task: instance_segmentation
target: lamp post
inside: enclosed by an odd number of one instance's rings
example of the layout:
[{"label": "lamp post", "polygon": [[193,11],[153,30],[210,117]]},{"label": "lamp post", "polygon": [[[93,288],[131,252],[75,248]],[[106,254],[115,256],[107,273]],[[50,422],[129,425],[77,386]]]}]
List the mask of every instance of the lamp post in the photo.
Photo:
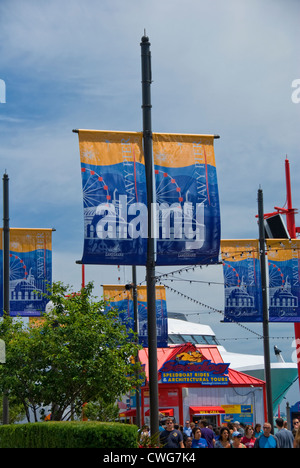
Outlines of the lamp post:
[{"label": "lamp post", "polygon": [[152,209],[154,200],[153,181],[153,159],[152,148],[153,144],[152,140],[151,101],[151,85],[152,81],[151,70],[151,56],[149,39],[145,33],[141,40],[142,93],[143,127],[143,137],[147,191],[148,225],[148,242],[146,272],[147,286],[147,305],[148,327],[148,352],[149,374],[150,412],[150,426],[151,434],[156,434],[159,430],[158,411],[159,413],[158,396],[158,380],[157,357],[157,340],[156,321],[155,280],[155,259],[154,238],[152,233],[153,219]]},{"label": "lamp post", "polygon": [[[10,239],[9,216],[9,179],[8,174],[5,173],[3,176],[3,320],[7,315],[8,317],[10,312],[9,289],[9,280],[10,258],[9,254],[10,252]],[[9,424],[9,405],[8,398],[6,393],[4,393],[3,398],[3,424]]]},{"label": "lamp post", "polygon": [[267,409],[267,415],[268,421],[273,428],[273,406],[272,399],[271,376],[270,354],[269,339],[269,321],[268,306],[266,266],[265,234],[264,229],[264,219],[263,196],[263,192],[260,188],[258,191],[258,208],[259,230],[259,251],[260,255],[261,277],[262,290],[263,312],[263,330],[264,352],[264,359],[265,375],[266,387]]}]

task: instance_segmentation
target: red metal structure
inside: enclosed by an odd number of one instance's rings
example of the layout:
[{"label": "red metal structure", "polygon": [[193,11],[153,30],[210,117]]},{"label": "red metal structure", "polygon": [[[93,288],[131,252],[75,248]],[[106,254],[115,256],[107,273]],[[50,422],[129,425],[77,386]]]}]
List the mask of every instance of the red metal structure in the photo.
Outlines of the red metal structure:
[{"label": "red metal structure", "polygon": [[[186,416],[184,410],[188,405],[189,409],[189,417],[192,421],[194,416],[198,415],[197,419],[201,419],[201,417],[215,416],[217,425],[221,425],[220,415],[227,413],[222,406],[223,403],[217,395],[221,395],[215,390],[224,388],[224,392],[232,387],[237,388],[249,388],[248,396],[255,387],[260,387],[262,390],[261,396],[263,399],[263,410],[264,414],[261,414],[261,420],[266,420],[267,415],[265,382],[256,378],[235,370],[228,367],[228,373],[229,382],[227,386],[221,387],[217,384],[210,386],[210,397],[208,401],[205,396],[201,396],[202,392],[209,388],[197,383],[163,383],[160,371],[158,371],[159,391],[159,412],[166,416],[175,416],[177,407],[177,423],[181,423],[185,421]],[[171,345],[167,348],[158,348],[157,357],[157,366],[160,370],[165,362],[176,359],[180,355],[191,352],[196,350],[200,352],[204,359],[217,364],[224,362],[217,346],[213,345],[194,345],[191,343],[186,343],[181,345]],[[145,416],[149,416],[149,377],[148,354],[148,348],[144,348],[139,351],[139,358],[144,368],[146,378],[145,385],[141,387],[141,418],[142,424],[145,424]],[[189,389],[197,389],[200,405],[195,406],[189,403],[188,397]],[[135,409],[120,413],[120,417],[136,417]],[[256,407],[251,398],[248,401],[248,405]],[[257,417],[256,413],[253,417]]]},{"label": "red metal structure", "polygon": [[[291,239],[297,239],[297,233],[300,233],[300,227],[296,227],[295,220],[295,215],[298,211],[292,207],[292,194],[291,187],[290,168],[289,161],[286,157],[285,164],[286,188],[286,206],[282,208],[275,206],[274,209],[278,211],[271,213],[266,213],[263,217],[268,218],[277,214],[282,214],[286,215],[287,229]],[[300,388],[300,324],[300,323],[294,323],[295,335],[296,351],[298,370],[298,374],[299,386]]]}]

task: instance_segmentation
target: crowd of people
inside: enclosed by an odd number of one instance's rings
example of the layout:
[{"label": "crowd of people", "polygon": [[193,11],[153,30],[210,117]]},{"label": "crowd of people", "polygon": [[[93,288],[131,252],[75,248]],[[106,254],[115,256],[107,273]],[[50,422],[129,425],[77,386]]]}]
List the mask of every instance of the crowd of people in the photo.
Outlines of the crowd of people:
[{"label": "crowd of people", "polygon": [[[174,423],[174,419],[170,417],[165,420],[164,426],[160,425],[160,430],[159,439],[161,447],[173,449],[176,448],[278,448],[300,448],[300,430],[299,417],[292,420],[293,427],[292,431],[288,430],[286,421],[281,418],[276,418],[276,431],[272,431],[272,427],[270,423],[266,421],[263,425],[257,424],[254,426],[241,424],[237,421],[233,423],[229,422],[220,427],[214,428],[208,424],[207,420],[203,419],[199,421],[193,422],[186,420],[184,426],[180,426]],[[143,426],[141,434],[141,440],[146,434],[149,435],[149,426]]]}]

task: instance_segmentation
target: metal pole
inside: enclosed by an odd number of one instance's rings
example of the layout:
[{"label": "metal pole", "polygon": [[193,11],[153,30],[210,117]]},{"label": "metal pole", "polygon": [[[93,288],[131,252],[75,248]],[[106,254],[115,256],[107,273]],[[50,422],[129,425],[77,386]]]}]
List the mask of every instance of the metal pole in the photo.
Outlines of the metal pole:
[{"label": "metal pole", "polygon": [[260,255],[261,277],[262,290],[263,312],[263,329],[264,351],[264,359],[265,375],[266,387],[267,409],[267,414],[268,422],[273,426],[273,404],[272,399],[271,376],[270,354],[269,339],[269,324],[268,307],[267,284],[266,261],[265,239],[264,224],[263,190],[259,189],[258,192],[258,207],[259,229],[259,249]]},{"label": "metal pole", "polygon": [[[9,217],[9,178],[6,172],[3,176],[3,320],[7,315],[8,317],[10,312],[9,289],[9,280],[10,258],[10,240]],[[7,394],[3,394],[3,424],[9,424],[9,404]]]},{"label": "metal pole", "polygon": [[[138,333],[139,333],[138,318],[138,311],[137,290],[136,268],[135,264],[132,267],[132,291],[133,297],[134,319],[134,331],[136,334],[137,343],[139,342]],[[140,429],[141,425],[140,404],[140,389],[138,386],[136,389],[136,424]],[[139,360],[139,355],[137,350],[136,362],[140,361]]]},{"label": "metal pole", "polygon": [[158,411],[159,413],[158,396],[158,380],[157,357],[156,307],[155,298],[155,259],[154,238],[152,234],[152,208],[154,199],[153,186],[153,166],[152,143],[151,100],[151,84],[152,80],[151,71],[151,55],[149,38],[144,34],[141,40],[142,93],[143,125],[143,136],[147,190],[148,224],[148,243],[146,273],[147,287],[147,303],[148,325],[148,352],[149,374],[150,410],[150,427],[152,435],[157,434],[159,430]]}]

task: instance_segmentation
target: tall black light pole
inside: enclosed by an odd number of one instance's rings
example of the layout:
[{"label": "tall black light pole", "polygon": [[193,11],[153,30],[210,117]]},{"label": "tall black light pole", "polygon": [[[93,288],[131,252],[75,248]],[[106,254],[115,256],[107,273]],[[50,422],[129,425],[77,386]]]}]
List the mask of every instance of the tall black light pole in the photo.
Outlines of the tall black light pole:
[{"label": "tall black light pole", "polygon": [[263,191],[259,189],[258,192],[258,208],[259,230],[259,249],[260,255],[261,277],[262,290],[263,312],[263,329],[264,351],[264,359],[265,375],[266,387],[267,409],[267,414],[268,422],[273,426],[273,406],[272,399],[271,376],[270,354],[269,339],[269,322],[268,305],[267,284],[266,261],[265,236],[264,223]]},{"label": "tall black light pole", "polygon": [[145,33],[141,40],[142,93],[143,125],[143,137],[147,191],[148,225],[148,243],[146,273],[147,287],[147,304],[148,326],[148,353],[149,375],[150,407],[150,426],[151,434],[156,434],[159,430],[159,424],[158,415],[159,411],[158,398],[158,380],[157,357],[157,342],[156,319],[156,305],[155,300],[156,296],[155,285],[155,240],[152,231],[153,224],[152,219],[152,207],[154,206],[153,175],[153,154],[152,150],[153,144],[152,140],[151,103],[151,84],[152,80],[151,71],[151,56],[149,39]]},{"label": "tall black light pole", "polygon": [[[9,280],[10,258],[10,239],[9,216],[9,179],[8,174],[5,173],[3,176],[3,320],[7,315],[8,317],[10,312],[9,289]],[[9,424],[9,406],[8,399],[6,393],[3,396],[3,424]]]}]

